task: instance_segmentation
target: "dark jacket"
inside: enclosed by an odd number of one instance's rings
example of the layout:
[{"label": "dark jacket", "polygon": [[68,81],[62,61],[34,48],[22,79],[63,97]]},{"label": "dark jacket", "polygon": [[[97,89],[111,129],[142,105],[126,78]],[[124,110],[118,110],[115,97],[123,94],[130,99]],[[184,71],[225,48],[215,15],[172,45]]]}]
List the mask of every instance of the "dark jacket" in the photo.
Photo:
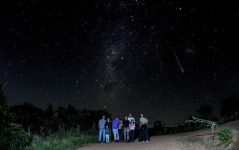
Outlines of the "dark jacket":
[{"label": "dark jacket", "polygon": [[105,126],[108,126],[111,131],[112,128],[112,122],[110,121],[111,122],[106,121],[105,124]]},{"label": "dark jacket", "polygon": [[129,120],[124,120],[123,123],[123,128],[128,128],[129,126]]}]

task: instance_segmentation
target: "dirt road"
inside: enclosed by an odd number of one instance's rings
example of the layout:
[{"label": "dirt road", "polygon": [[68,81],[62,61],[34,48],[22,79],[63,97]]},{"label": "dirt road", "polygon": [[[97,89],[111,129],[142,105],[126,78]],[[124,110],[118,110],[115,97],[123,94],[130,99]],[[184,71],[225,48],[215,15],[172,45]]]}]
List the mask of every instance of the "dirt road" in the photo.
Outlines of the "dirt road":
[{"label": "dirt road", "polygon": [[[180,135],[170,135],[166,136],[156,136],[152,137],[150,142],[139,142],[137,141],[133,143],[114,143],[106,144],[102,143],[96,144],[91,144],[84,147],[77,149],[80,150],[182,150],[187,146],[182,143],[182,141],[188,136]],[[194,150],[203,150],[206,149],[202,146],[198,145]]]},{"label": "dirt road", "polygon": [[[90,144],[85,146],[78,149],[76,150],[190,150],[206,150],[210,148],[206,147],[209,145],[212,146],[215,138],[211,138],[217,134],[211,134],[211,130],[210,129],[206,130],[202,130],[198,131],[179,134],[170,135],[158,136],[151,137],[151,141],[149,142],[140,142],[136,141],[133,143],[113,143],[107,144],[103,143],[95,144]],[[239,126],[239,120],[237,121],[231,122],[221,126],[218,130],[218,131],[223,128],[229,128],[238,130]]]}]

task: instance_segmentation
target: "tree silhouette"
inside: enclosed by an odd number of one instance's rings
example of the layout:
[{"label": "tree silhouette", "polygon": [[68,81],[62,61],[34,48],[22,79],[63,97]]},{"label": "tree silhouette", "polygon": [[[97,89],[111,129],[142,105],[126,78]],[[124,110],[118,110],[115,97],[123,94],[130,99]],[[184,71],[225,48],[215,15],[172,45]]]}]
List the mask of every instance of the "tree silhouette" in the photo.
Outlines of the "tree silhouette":
[{"label": "tree silhouette", "polygon": [[197,111],[196,111],[198,114],[200,118],[206,119],[210,119],[212,114],[213,110],[212,106],[209,104],[203,104],[205,105],[201,105]]},{"label": "tree silhouette", "polygon": [[13,123],[13,118],[6,103],[6,99],[3,93],[3,89],[1,85],[0,86],[0,149],[8,150],[13,149],[24,149],[22,148],[29,144],[30,144],[30,139],[26,132],[24,130],[21,125]]},{"label": "tree silhouette", "polygon": [[2,89],[2,85],[0,83],[0,129],[5,127],[8,123],[10,123],[13,119],[9,111],[9,109],[6,103],[6,99],[4,95],[4,93]]},{"label": "tree silhouette", "polygon": [[79,116],[77,111],[74,106],[73,106],[69,104],[66,110],[67,119],[68,123],[68,126],[72,127],[76,127],[77,125],[77,123],[76,123],[78,119],[77,119]]},{"label": "tree silhouette", "polygon": [[16,119],[16,123],[23,125],[24,129],[27,130],[29,129],[34,132],[39,132],[40,130],[40,126],[43,125],[43,120],[44,122],[43,115],[43,110],[32,105],[27,103],[22,104],[24,105],[16,105],[12,107],[10,107],[11,112],[13,113]]},{"label": "tree silhouette", "polygon": [[45,109],[44,113],[43,117],[44,116],[43,126],[41,126],[41,128],[45,128],[43,129],[49,131],[53,132],[57,131],[58,127],[55,115],[55,111],[52,105],[53,104],[49,104],[47,108]]},{"label": "tree silhouette", "polygon": [[234,120],[239,118],[239,98],[237,97],[229,97],[231,98],[224,99],[222,102],[221,113],[221,117],[222,117],[224,121],[229,121]]}]

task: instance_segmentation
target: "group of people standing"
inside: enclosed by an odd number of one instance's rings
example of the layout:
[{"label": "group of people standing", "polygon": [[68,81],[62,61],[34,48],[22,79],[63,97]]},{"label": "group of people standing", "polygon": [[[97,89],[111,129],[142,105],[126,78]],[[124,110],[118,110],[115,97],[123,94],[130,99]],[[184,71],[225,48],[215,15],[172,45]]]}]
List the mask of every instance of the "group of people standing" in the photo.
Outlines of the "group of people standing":
[{"label": "group of people standing", "polygon": [[[126,142],[124,143],[134,142],[135,138],[135,128],[136,130],[135,118],[129,113],[130,114],[123,119],[125,120],[122,120],[117,117],[112,121],[111,121],[109,117],[106,120],[104,115],[99,121],[98,125],[99,129],[99,137],[98,141],[99,143],[104,142],[104,143],[117,142]],[[148,119],[144,117],[144,116],[141,112],[139,121],[140,125],[139,128],[140,130],[139,141],[146,142],[144,141],[148,142],[149,140],[148,128],[147,123],[148,125]]]}]

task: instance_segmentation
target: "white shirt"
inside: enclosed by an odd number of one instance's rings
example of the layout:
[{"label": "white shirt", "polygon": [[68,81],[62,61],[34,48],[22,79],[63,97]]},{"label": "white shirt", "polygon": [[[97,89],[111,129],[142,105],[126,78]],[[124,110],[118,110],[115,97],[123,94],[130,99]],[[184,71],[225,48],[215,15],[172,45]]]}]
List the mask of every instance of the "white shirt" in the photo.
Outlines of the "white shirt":
[{"label": "white shirt", "polygon": [[140,117],[140,125],[145,124],[149,123],[148,122],[148,119],[144,117]]},{"label": "white shirt", "polygon": [[129,122],[131,122],[132,119],[134,123],[135,121],[134,117],[128,117]]}]

